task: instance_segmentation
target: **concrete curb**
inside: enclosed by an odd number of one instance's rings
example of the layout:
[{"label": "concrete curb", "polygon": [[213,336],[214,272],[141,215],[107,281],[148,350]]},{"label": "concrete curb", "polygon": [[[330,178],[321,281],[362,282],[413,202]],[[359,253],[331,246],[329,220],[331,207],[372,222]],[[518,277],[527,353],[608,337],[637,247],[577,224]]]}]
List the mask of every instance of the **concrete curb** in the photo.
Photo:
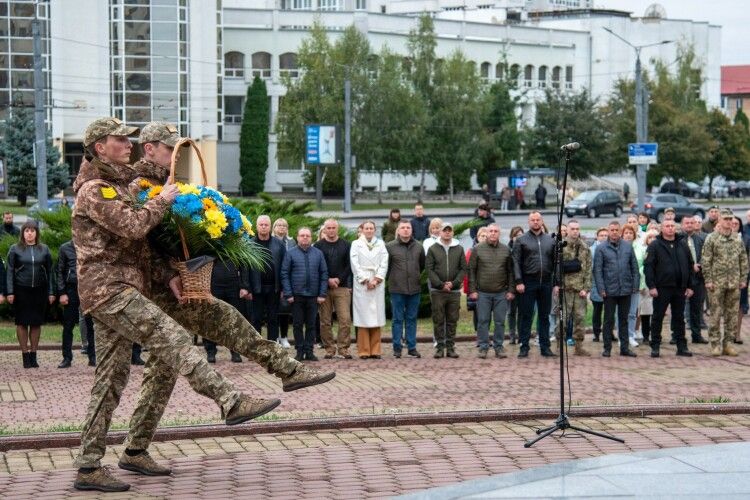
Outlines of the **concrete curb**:
[{"label": "concrete curb", "polygon": [[[547,420],[551,423],[559,414],[559,408],[530,408],[520,409],[479,410],[372,415],[298,419],[243,424],[231,427],[217,424],[163,428],[158,429],[154,437],[154,441],[165,441],[247,435],[276,434],[292,432],[307,432],[359,428],[375,428],[404,426],[470,423],[494,421]],[[731,404],[720,404],[626,405],[575,407],[568,416],[572,419],[588,417],[622,417],[639,418],[661,415],[718,415],[750,413],[750,404]],[[27,449],[70,448],[80,446],[80,434],[71,432],[0,437],[0,452]],[[111,445],[122,444],[127,434],[126,430],[108,433],[107,444]]]}]

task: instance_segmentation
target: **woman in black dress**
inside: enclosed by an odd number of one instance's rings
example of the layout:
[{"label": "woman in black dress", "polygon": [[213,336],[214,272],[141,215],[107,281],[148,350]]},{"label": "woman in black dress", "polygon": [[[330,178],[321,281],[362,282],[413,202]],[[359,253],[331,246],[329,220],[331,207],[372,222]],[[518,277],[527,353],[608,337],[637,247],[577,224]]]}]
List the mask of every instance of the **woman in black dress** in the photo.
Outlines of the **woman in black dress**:
[{"label": "woman in black dress", "polygon": [[12,245],[8,253],[7,266],[7,300],[14,308],[17,337],[22,351],[24,368],[39,368],[36,353],[48,303],[53,304],[55,295],[52,277],[52,259],[48,247],[39,241],[39,231],[35,222],[29,220],[21,228],[19,243]]}]

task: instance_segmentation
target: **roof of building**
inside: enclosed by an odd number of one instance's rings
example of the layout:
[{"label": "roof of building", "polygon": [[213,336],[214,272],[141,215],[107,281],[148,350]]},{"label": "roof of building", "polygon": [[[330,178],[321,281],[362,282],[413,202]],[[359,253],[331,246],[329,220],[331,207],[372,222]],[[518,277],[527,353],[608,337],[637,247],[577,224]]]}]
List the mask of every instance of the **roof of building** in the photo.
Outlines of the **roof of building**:
[{"label": "roof of building", "polygon": [[736,65],[732,66],[721,66],[721,95],[746,94],[750,94],[750,65]]}]

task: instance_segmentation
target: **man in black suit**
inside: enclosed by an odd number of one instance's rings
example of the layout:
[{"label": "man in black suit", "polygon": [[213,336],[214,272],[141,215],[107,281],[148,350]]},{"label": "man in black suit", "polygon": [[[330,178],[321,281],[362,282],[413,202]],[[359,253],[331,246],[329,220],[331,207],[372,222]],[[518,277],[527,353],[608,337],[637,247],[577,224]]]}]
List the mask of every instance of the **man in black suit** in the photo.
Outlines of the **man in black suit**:
[{"label": "man in black suit", "polygon": [[250,272],[250,281],[252,290],[253,312],[253,327],[261,334],[261,325],[265,319],[267,327],[267,339],[274,342],[278,341],[279,333],[278,313],[281,294],[281,281],[280,276],[282,263],[286,252],[285,246],[276,238],[271,236],[271,218],[266,215],[260,215],[256,221],[256,231],[255,242],[268,251],[268,259],[263,270],[254,270]]},{"label": "man in black suit", "polygon": [[700,222],[696,219],[692,217],[685,217],[682,221],[682,227],[685,234],[687,243],[694,263],[693,268],[695,275],[695,285],[693,291],[693,295],[689,298],[687,308],[692,341],[695,344],[707,344],[708,342],[701,334],[701,326],[703,323],[702,312],[702,308],[705,298],[704,278],[701,271],[700,264],[705,236],[701,231]]}]

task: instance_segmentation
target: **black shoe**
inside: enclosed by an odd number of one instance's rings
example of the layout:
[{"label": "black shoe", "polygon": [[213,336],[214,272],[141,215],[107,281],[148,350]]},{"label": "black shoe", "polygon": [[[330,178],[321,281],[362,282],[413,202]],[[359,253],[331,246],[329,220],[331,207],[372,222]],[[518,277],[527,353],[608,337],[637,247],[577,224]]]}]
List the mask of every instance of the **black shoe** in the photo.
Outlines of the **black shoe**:
[{"label": "black shoe", "polygon": [[743,344],[743,340],[739,339],[735,339],[734,338],[733,343],[738,344]]},{"label": "black shoe", "polygon": [[600,342],[600,337],[598,336],[594,336],[592,340],[594,342]]},{"label": "black shoe", "polygon": [[63,360],[58,366],[59,369],[67,368],[71,367],[71,360],[64,358]]},{"label": "black shoe", "polygon": [[39,368],[39,364],[37,362],[37,353],[38,352],[34,351],[33,352],[29,352],[30,363],[30,367],[33,368]]},{"label": "black shoe", "polygon": [[544,357],[556,357],[556,355],[548,348],[541,350],[541,355]]},{"label": "black shoe", "polygon": [[412,349],[408,350],[408,355],[417,358],[421,358],[421,354],[416,350],[418,349]]},{"label": "black shoe", "polygon": [[305,353],[301,352],[297,352],[297,353],[295,356],[295,360],[300,362],[304,360],[305,358]]},{"label": "black shoe", "polygon": [[673,339],[669,341],[669,344],[672,345],[676,345],[677,341],[676,343],[676,340]]},{"label": "black shoe", "polygon": [[692,357],[693,355],[690,351],[685,348],[686,349],[678,349],[676,353],[677,356],[688,357]]},{"label": "black shoe", "polygon": [[694,338],[692,341],[693,344],[709,344],[709,341],[701,336]]},{"label": "black shoe", "polygon": [[401,358],[402,356],[402,351],[400,350],[394,350],[393,352],[393,356],[396,358]]},{"label": "black shoe", "polygon": [[217,363],[216,362],[216,353],[212,352],[208,352],[207,355],[207,359],[208,363],[213,364]]},{"label": "black shoe", "polygon": [[80,351],[81,354],[88,354],[88,348],[86,347],[82,347]]},{"label": "black shoe", "polygon": [[529,354],[529,350],[527,349],[522,349],[519,351],[518,358],[527,358]]},{"label": "black shoe", "polygon": [[231,362],[236,363],[242,363],[242,359],[240,354],[238,353],[232,352],[231,355]]},{"label": "black shoe", "polygon": [[602,357],[607,357],[607,358],[611,357],[611,354],[609,350],[604,350],[602,353]]},{"label": "black shoe", "polygon": [[26,369],[31,368],[31,362],[30,353],[26,352],[22,352],[23,366]]},{"label": "black shoe", "polygon": [[373,359],[382,359],[382,356],[380,355],[371,355],[370,358]]},{"label": "black shoe", "polygon": [[96,365],[96,361],[95,358],[90,358],[88,362],[88,366],[93,367],[97,366]]},{"label": "black shoe", "polygon": [[131,360],[131,364],[134,365],[138,365],[140,366],[145,365],[145,362],[139,357],[135,358],[132,358]]},{"label": "black shoe", "polygon": [[622,351],[620,352],[620,356],[627,357],[637,357],[637,354],[630,350],[625,350],[627,351]]},{"label": "black shoe", "polygon": [[305,354],[304,359],[308,360],[306,361],[311,361],[316,362],[320,360],[315,356],[313,352],[309,352]]},{"label": "black shoe", "polygon": [[653,358],[658,358],[660,357],[660,353],[658,348],[652,348],[651,351],[650,356]]}]

